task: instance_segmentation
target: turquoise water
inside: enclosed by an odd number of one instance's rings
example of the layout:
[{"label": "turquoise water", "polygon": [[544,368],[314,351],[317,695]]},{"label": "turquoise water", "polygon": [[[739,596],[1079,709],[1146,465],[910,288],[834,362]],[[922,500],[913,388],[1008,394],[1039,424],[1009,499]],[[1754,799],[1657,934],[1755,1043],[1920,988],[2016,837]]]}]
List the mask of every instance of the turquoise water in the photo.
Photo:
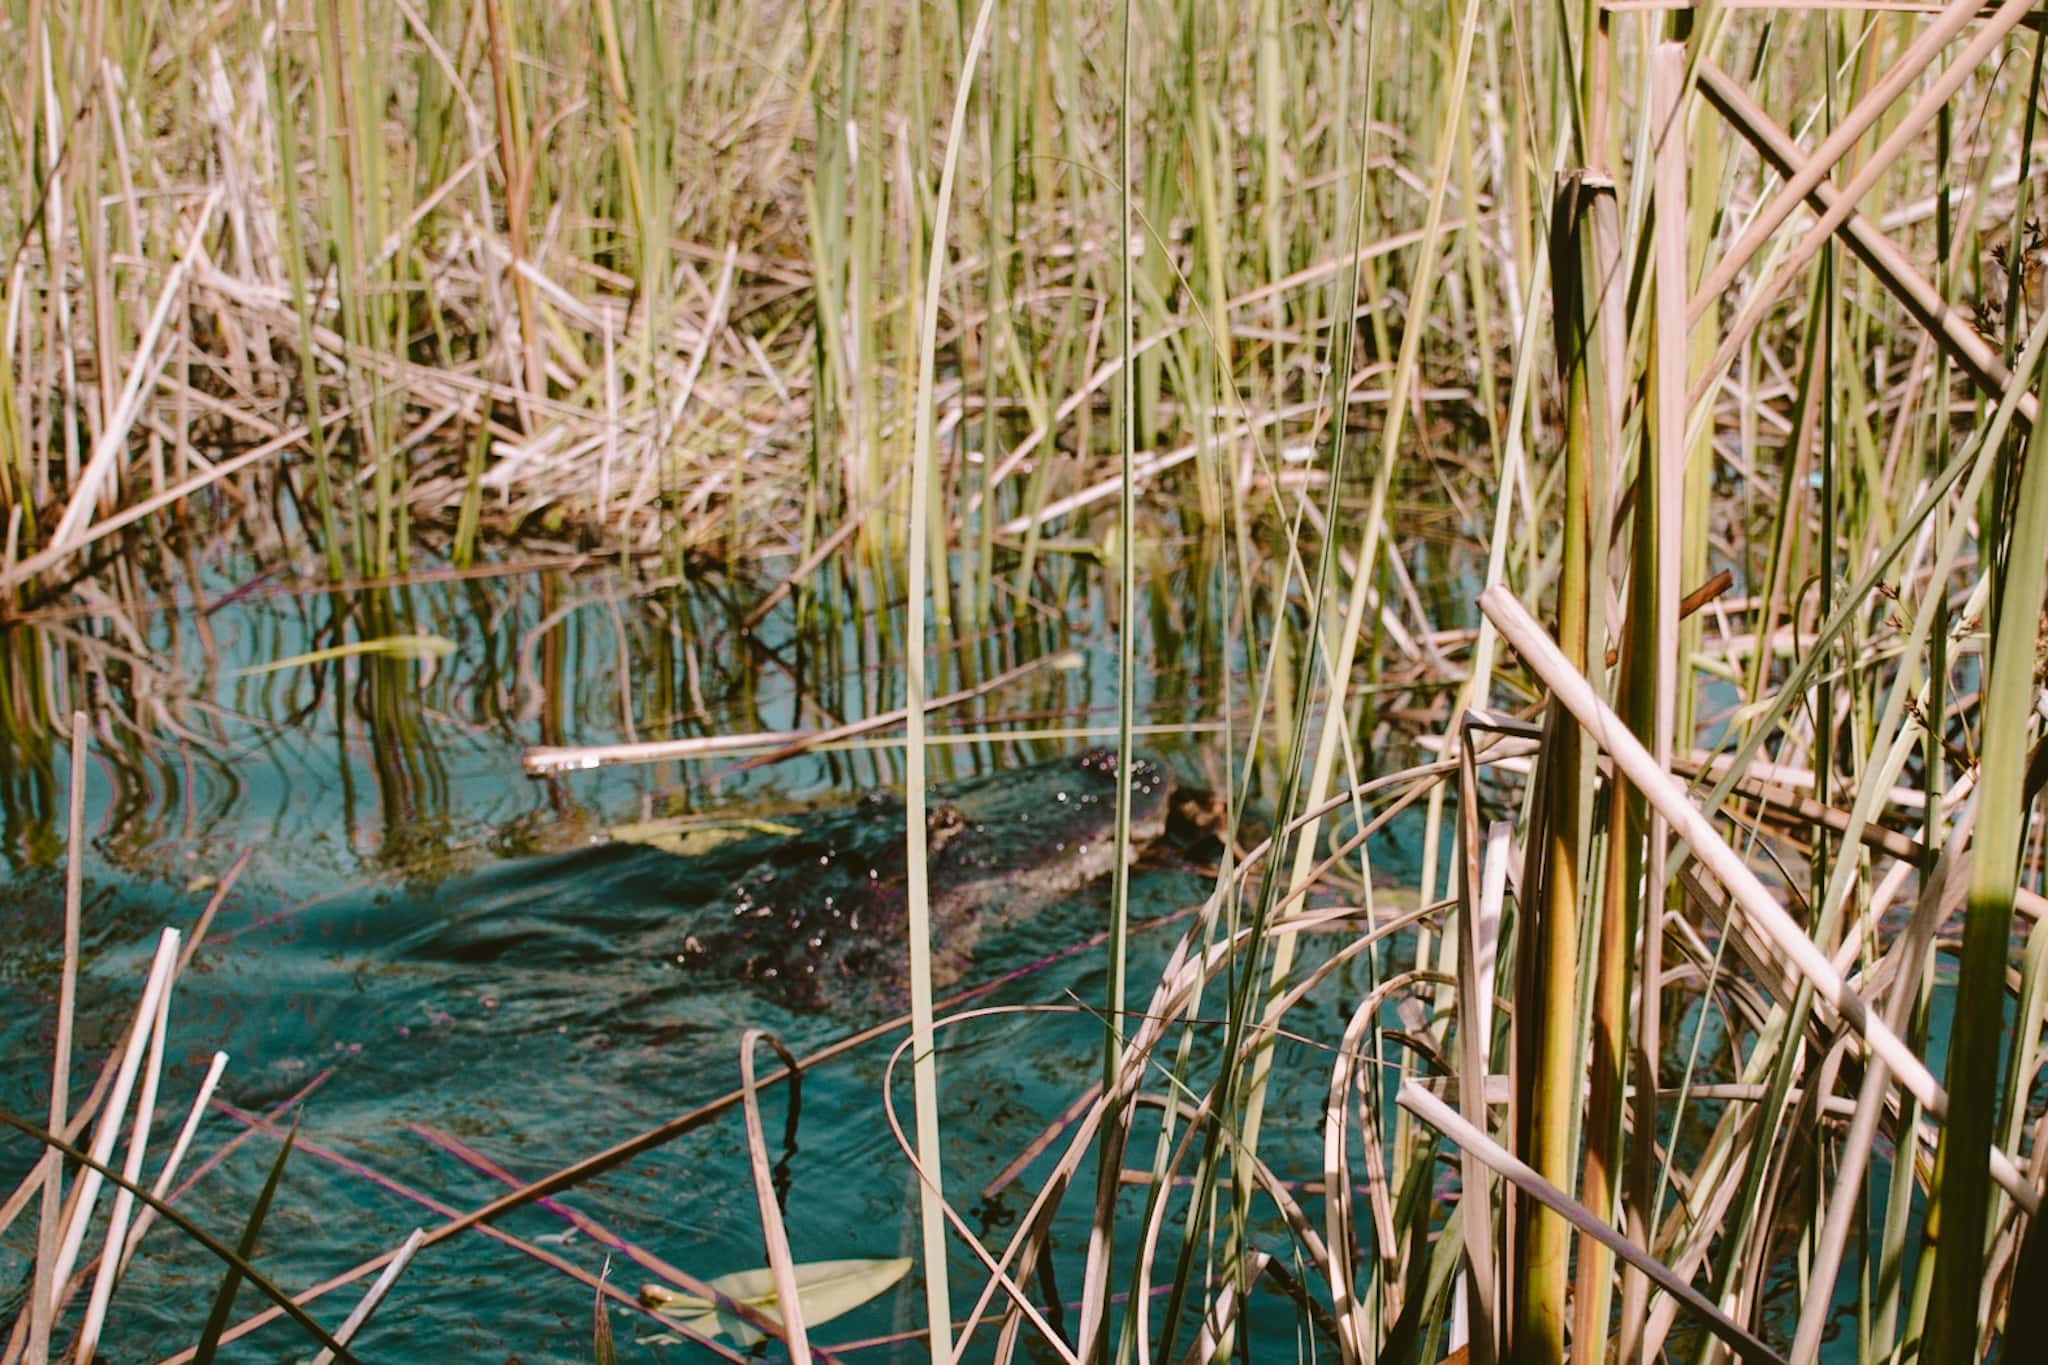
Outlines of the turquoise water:
[{"label": "turquoise water", "polygon": [[[291,1289],[327,1278],[444,1219],[390,1185],[464,1211],[506,1190],[431,1138],[454,1137],[530,1180],[666,1121],[735,1086],[741,1029],[765,1026],[800,1056],[847,1033],[853,1019],[787,1012],[749,983],[681,971],[675,959],[691,923],[720,906],[769,833],[690,859],[601,845],[611,823],[686,812],[790,821],[896,781],[897,750],[831,754],[743,772],[729,759],[526,779],[518,755],[529,742],[596,742],[647,735],[804,727],[894,706],[888,669],[861,656],[861,631],[798,639],[786,613],[740,635],[716,585],[647,598],[603,576],[546,572],[352,597],[259,591],[118,622],[88,619],[15,628],[15,665],[36,652],[154,726],[104,722],[88,773],[85,942],[74,1093],[82,1091],[131,1011],[159,927],[190,928],[215,879],[246,853],[248,862],[175,998],[162,1105],[182,1112],[215,1048],[232,1056],[220,1096],[241,1111],[265,1111],[303,1092],[300,1134],[257,1263]],[[882,1077],[893,1036],[836,1058],[805,1077],[793,1148],[784,1145],[785,1092],[771,1092],[764,1115],[798,1261],[916,1254],[915,1191],[883,1115]],[[1052,1158],[993,1199],[980,1189],[1100,1072],[1100,1027],[1079,1012],[982,1018],[946,1031],[941,1066],[948,1186],[962,1212],[999,1246]],[[423,1252],[359,1343],[366,1359],[590,1360],[591,1289],[512,1248],[468,1232]],[[34,1115],[46,1105],[62,896],[63,759],[45,734],[21,727],[0,753],[0,844],[9,930],[0,958],[5,1105]],[[563,1196],[563,1203],[700,1278],[765,1263],[738,1109]],[[989,670],[1072,647],[1083,667],[1043,673],[966,709],[967,724],[1113,723],[1115,669],[1101,601],[1082,591],[1063,615],[991,633],[977,647]],[[216,1263],[160,1224],[118,1293],[103,1359],[153,1360],[192,1344],[218,1278]],[[976,975],[1045,963],[982,1003],[1099,1003],[1106,989],[1102,951],[1057,955],[1104,924],[1107,896],[1098,884],[981,946]],[[1157,611],[1147,617],[1143,719],[1170,725],[1216,713],[1217,642]],[[1328,1058],[1286,1043],[1266,1155],[1283,1176],[1318,1177]],[[180,1206],[231,1242],[278,1149],[262,1135],[238,1147]],[[434,662],[365,658],[236,677],[232,672],[339,642],[430,632],[455,646]],[[824,1346],[902,1334],[923,1318],[916,1274],[887,1295],[812,1334]],[[1160,858],[1134,875],[1134,915],[1152,919],[1198,903],[1209,883],[1187,859]],[[597,1275],[608,1252],[549,1208],[523,1207],[497,1225]],[[1078,739],[941,747],[936,777],[965,777],[1080,748]],[[643,1316],[613,1315],[623,1359],[713,1359]],[[1055,1289],[1077,1300],[1091,1170],[1055,1230]],[[309,1357],[297,1328],[282,1322],[234,1345],[223,1359]],[[1254,1336],[1293,1354],[1298,1323],[1284,1299],[1255,1298]],[[0,1294],[18,1303],[30,1218],[0,1243]],[[1337,1030],[1362,981],[1339,978],[1303,1015]],[[1215,739],[1154,741],[1187,779],[1220,751]],[[1131,979],[1154,979],[1177,926],[1136,937]],[[242,1131],[232,1116],[208,1116],[186,1169]],[[897,1339],[848,1352],[848,1359],[889,1359],[923,1349]],[[31,1149],[0,1142],[0,1172],[11,1189]],[[630,1290],[653,1276],[611,1254],[610,1279]],[[325,1298],[315,1315],[335,1325],[361,1290]],[[1376,852],[1394,868],[1415,856],[1398,831]],[[955,1296],[981,1279],[956,1245]],[[896,1101],[909,1124],[907,1068]],[[263,1306],[245,1287],[241,1315]]]}]

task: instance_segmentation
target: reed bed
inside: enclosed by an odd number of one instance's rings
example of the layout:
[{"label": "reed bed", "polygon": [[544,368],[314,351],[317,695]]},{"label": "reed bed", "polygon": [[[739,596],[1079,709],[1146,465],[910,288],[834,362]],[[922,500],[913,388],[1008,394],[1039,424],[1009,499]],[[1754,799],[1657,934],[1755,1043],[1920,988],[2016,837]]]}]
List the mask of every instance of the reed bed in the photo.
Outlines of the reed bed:
[{"label": "reed bed", "polygon": [[[26,61],[0,157],[7,278],[0,421],[10,732],[32,738],[108,668],[118,631],[61,639],[47,614],[73,599],[112,623],[239,555],[300,585],[372,582],[332,645],[398,649],[408,575],[541,549],[617,561],[642,586],[723,571],[744,588],[735,616],[854,638],[871,666],[848,727],[718,736],[620,679],[628,752],[569,749],[542,724],[536,769],[853,739],[867,715],[903,731],[912,869],[921,868],[928,721],[1036,667],[1027,624],[1084,598],[1118,660],[1117,743],[1131,747],[1146,622],[1192,611],[1224,642],[1198,703],[1222,734],[1227,818],[1263,811],[1273,833],[1230,856],[1159,981],[1134,981],[1109,947],[1101,1080],[1051,1129],[1009,1241],[986,1246],[957,1212],[935,1042],[963,1020],[932,1000],[915,876],[909,1057],[930,1358],[1211,1359],[1273,1352],[1252,1317],[1285,1303],[1304,1357],[1362,1361],[2025,1361],[2043,1358],[2043,819],[2042,631],[2048,471],[2036,414],[2048,335],[2037,206],[2044,29],[2031,4],[1119,4],[991,0],[961,7],[403,0],[147,11],[15,0],[0,33]],[[1318,1040],[1329,1069],[1316,1194],[1269,1164],[1268,1098],[1281,1037]],[[1062,1201],[1093,1198],[1079,1314],[1051,1321],[1036,1279]],[[190,681],[121,658],[123,717],[139,732],[179,724]],[[1424,825],[1420,884],[1388,896],[1372,837],[1404,810]],[[427,1245],[609,1167],[668,1127],[440,1226]],[[1371,979],[1334,1031],[1307,1001],[1347,963]],[[550,615],[533,635],[532,693],[565,688]],[[328,658],[402,690],[421,660]],[[764,1239],[780,1285],[794,1273],[764,1184]],[[1209,566],[1194,604],[1161,586],[1181,562]],[[794,1359],[810,1341],[794,1313],[775,1333]]]}]

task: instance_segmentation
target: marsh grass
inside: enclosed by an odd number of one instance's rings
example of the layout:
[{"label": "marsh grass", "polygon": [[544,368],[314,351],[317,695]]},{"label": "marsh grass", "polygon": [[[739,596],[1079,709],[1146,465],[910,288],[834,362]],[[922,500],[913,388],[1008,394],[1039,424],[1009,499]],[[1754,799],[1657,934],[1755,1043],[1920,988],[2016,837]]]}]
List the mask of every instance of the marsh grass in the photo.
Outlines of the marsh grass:
[{"label": "marsh grass", "polygon": [[[409,0],[141,10],[42,1],[0,12],[19,65],[0,145],[0,489],[8,791],[50,807],[60,715],[100,678],[129,732],[157,735],[188,718],[204,688],[130,645],[153,604],[231,561],[334,595],[316,653],[242,687],[324,689],[364,716],[391,812],[440,781],[417,719],[409,582],[534,550],[620,564],[659,661],[616,684],[626,747],[595,754],[561,744],[564,624],[596,598],[554,602],[512,652],[540,767],[900,738],[915,870],[932,724],[973,720],[1066,644],[1042,622],[1084,600],[1118,650],[1117,744],[1131,748],[1141,624],[1207,634],[1223,666],[1194,699],[1224,735],[1223,809],[1269,811],[1274,834],[1233,852],[1158,982],[1132,981],[1110,946],[1100,1083],[1049,1137],[1007,1244],[969,1247],[943,1175],[947,1128],[928,979],[909,1017],[930,1356],[1115,1360],[1273,1354],[1253,1312],[1286,1303],[1304,1354],[1362,1360],[1947,1360],[2036,1358],[2043,919],[2041,613],[2048,487],[2036,416],[2048,322],[2034,209],[2043,31],[2029,0],[1986,6],[1188,4],[999,0],[958,7]],[[834,725],[740,737],[703,724],[701,653],[720,639],[668,590],[714,576],[745,589],[742,635],[785,615],[829,657]],[[1268,1163],[1267,1096],[1282,1036],[1318,1039],[1330,1070],[1316,1194]],[[1095,1209],[1072,1339],[1035,1297],[1052,1217],[1080,1181]],[[1424,821],[1419,881],[1392,910],[1370,836],[1403,809]],[[1348,962],[1369,981],[1334,1031],[1305,1001]],[[515,1194],[564,1189],[676,1131],[671,1124]],[[53,1287],[38,1278],[19,1349],[54,1340]],[[1165,587],[1176,559],[1203,565],[1195,602]]]}]

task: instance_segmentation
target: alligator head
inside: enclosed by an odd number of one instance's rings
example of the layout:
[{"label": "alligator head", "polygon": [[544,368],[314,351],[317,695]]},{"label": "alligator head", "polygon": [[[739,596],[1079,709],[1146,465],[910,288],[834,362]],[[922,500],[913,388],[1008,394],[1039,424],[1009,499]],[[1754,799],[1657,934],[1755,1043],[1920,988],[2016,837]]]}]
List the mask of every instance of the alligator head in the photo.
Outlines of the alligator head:
[{"label": "alligator head", "polygon": [[[821,815],[740,876],[724,916],[685,939],[683,962],[688,969],[734,975],[756,983],[794,1009],[866,1012],[899,1008],[907,995],[907,887],[901,798],[873,794],[848,810]],[[988,929],[1023,918],[1105,876],[1115,866],[1118,759],[1113,750],[1098,749],[936,790],[927,815],[927,884],[935,987],[946,988],[971,966],[974,944]],[[1127,776],[1131,797],[1129,849],[1133,858],[1165,832],[1173,794],[1171,770],[1157,758],[1134,754]]]}]

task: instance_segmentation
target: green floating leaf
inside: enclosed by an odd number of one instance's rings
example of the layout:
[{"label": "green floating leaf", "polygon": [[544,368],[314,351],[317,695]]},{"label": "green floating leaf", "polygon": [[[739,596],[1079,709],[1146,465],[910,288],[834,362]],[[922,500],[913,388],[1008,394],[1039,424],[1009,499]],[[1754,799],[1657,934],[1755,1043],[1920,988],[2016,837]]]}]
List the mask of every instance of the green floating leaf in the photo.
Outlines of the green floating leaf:
[{"label": "green floating leaf", "polygon": [[[913,1262],[908,1258],[825,1260],[794,1266],[802,1320],[808,1326],[825,1323],[885,1293],[907,1274]],[[759,1331],[732,1313],[714,1307],[708,1300],[651,1284],[641,1287],[642,1302],[662,1313],[679,1317],[687,1329],[708,1336],[722,1333],[744,1348],[762,1339]],[[728,1274],[709,1281],[709,1287],[732,1300],[754,1308],[769,1319],[780,1322],[772,1270],[764,1268]]]},{"label": "green floating leaf", "polygon": [[610,829],[609,834],[614,841],[650,846],[671,854],[687,857],[699,856],[756,834],[793,835],[799,832],[794,826],[764,819],[707,821],[693,817],[689,818],[622,823]]},{"label": "green floating leaf", "polygon": [[359,640],[232,671],[223,676],[230,678],[256,676],[295,667],[315,665],[355,656],[378,655],[397,659],[434,660],[454,652],[456,645],[446,638],[430,634],[398,634],[370,640]]}]

